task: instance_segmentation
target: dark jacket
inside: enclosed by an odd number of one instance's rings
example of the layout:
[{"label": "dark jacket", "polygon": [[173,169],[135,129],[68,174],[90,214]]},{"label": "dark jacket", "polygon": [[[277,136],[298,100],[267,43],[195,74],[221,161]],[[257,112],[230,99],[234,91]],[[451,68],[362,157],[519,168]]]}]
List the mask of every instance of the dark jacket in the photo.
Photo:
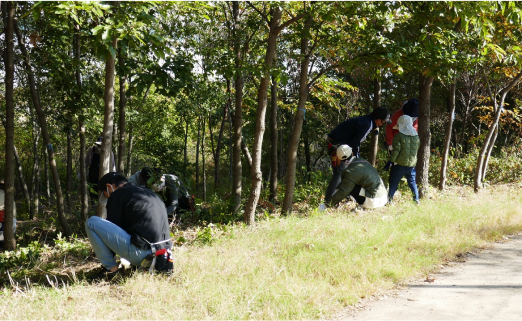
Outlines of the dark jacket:
[{"label": "dark jacket", "polygon": [[[107,220],[115,224],[123,229],[131,235],[131,243],[142,250],[151,249],[147,242],[154,243],[169,239],[170,241],[170,231],[165,206],[161,199],[155,193],[150,190],[127,183],[112,193],[109,198],[106,206],[107,210]],[[158,244],[157,249],[168,248],[172,248],[172,241]]]},{"label": "dark jacket", "polygon": [[372,119],[370,115],[362,116],[351,118],[341,123],[330,132],[328,136],[331,140],[332,144],[336,145],[345,144],[349,145],[352,149],[353,155],[358,155],[359,149],[360,144],[364,141],[371,131],[377,127],[375,123]]},{"label": "dark jacket", "polygon": [[329,205],[336,205],[349,195],[356,185],[361,186],[365,189],[365,197],[372,198],[380,197],[387,194],[386,188],[376,169],[367,161],[362,158],[355,158],[341,174],[341,182],[338,187],[338,191],[333,194]]}]

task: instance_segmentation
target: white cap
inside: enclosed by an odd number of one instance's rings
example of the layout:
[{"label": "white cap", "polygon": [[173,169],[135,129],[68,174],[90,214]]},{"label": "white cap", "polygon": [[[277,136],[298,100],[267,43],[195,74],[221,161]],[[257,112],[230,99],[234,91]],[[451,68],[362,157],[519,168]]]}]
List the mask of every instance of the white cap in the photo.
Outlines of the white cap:
[{"label": "white cap", "polygon": [[408,136],[417,136],[418,134],[414,127],[413,126],[413,122],[412,117],[411,117],[407,115],[404,115],[400,116],[397,122],[397,125],[393,128],[399,130],[399,132]]},{"label": "white cap", "polygon": [[342,160],[345,160],[349,158],[352,154],[352,149],[349,145],[343,144],[345,145],[340,145],[337,149],[337,157]]}]

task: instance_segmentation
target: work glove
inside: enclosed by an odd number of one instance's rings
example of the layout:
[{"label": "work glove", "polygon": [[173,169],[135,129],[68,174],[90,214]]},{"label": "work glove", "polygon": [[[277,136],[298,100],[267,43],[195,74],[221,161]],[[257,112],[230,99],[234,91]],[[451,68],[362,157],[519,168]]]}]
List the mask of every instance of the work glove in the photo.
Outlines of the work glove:
[{"label": "work glove", "polygon": [[386,171],[390,170],[390,169],[393,165],[393,163],[394,162],[388,161],[384,167],[385,172]]},{"label": "work glove", "polygon": [[321,212],[322,212],[326,210],[326,206],[323,202],[322,204],[320,204],[318,209],[320,213]]}]

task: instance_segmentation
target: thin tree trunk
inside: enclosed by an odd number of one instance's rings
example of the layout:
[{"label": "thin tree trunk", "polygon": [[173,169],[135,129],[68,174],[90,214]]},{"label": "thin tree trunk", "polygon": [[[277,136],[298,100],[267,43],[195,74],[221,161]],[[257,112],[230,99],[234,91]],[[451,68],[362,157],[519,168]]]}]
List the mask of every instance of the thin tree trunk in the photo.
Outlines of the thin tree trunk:
[{"label": "thin tree trunk", "polygon": [[[522,77],[522,72],[520,72],[512,81],[497,94],[492,96],[491,98],[494,103],[496,110],[494,120],[488,131],[487,135],[478,157],[475,175],[474,190],[477,193],[483,184],[482,179],[485,175],[483,172],[485,168],[484,164],[486,161],[486,155],[490,144],[494,145],[496,137],[495,132],[497,126],[501,115],[507,93],[519,82]],[[500,96],[500,103],[497,104],[496,96]]]},{"label": "thin tree trunk", "polygon": [[[40,173],[39,175],[40,169],[39,164],[40,160],[39,158],[38,143],[40,136],[40,132],[38,131],[34,139],[33,146],[33,155],[34,153],[33,162],[34,160],[33,169],[33,173],[31,181],[32,182],[31,193],[31,197],[32,201],[30,209],[30,221],[38,217],[39,207],[39,195]],[[37,126],[32,118],[32,122],[35,128],[37,132]]]},{"label": "thin tree trunk", "polygon": [[[378,146],[379,130],[375,130],[371,132],[370,151],[369,160],[370,164],[375,167],[376,165],[376,159],[378,151]],[[374,85],[374,108],[377,108],[381,106],[381,84],[380,80],[376,79],[375,78]]]},{"label": "thin tree trunk", "polygon": [[[111,162],[112,139],[112,135],[114,123],[114,93],[115,71],[115,57],[110,54],[106,61],[105,75],[104,110],[104,123],[102,135],[103,138],[100,150],[100,159],[99,178],[101,178],[110,171],[111,167],[110,160]],[[97,214],[99,217],[106,218],[106,209],[104,204],[98,203],[98,207]],[[117,47],[117,39],[115,36],[111,45],[116,49]]]},{"label": "thin tree trunk", "polygon": [[134,139],[133,130],[133,124],[131,123],[129,124],[128,135],[128,141],[127,156],[126,173],[125,175],[128,179],[132,173],[131,169],[132,167],[132,159],[133,143]]},{"label": "thin tree trunk", "polygon": [[429,193],[429,171],[430,149],[431,138],[430,125],[430,108],[431,88],[434,78],[433,76],[426,76],[421,73],[419,81],[419,117],[418,122],[420,145],[418,153],[417,172],[417,182],[419,190],[419,196],[422,198],[427,197]]},{"label": "thin tree trunk", "polygon": [[188,130],[189,122],[187,118],[185,118],[185,122],[184,141],[184,176],[185,180],[187,176],[186,170],[188,165],[187,151],[188,145]]},{"label": "thin tree trunk", "polygon": [[[118,158],[117,171],[120,173],[124,173],[125,153],[125,137],[126,123],[125,114],[127,102],[126,92],[127,76],[124,72],[124,74],[120,76],[120,89],[119,112],[119,133]],[[120,53],[118,59],[119,66],[123,66],[125,62],[120,49]]]},{"label": "thin tree trunk", "polygon": [[5,90],[6,116],[5,133],[6,137],[5,146],[5,161],[4,184],[5,197],[4,210],[5,214],[4,219],[4,248],[9,251],[14,251],[16,248],[16,243],[13,226],[15,213],[15,167],[14,122],[15,118],[14,111],[14,38],[13,33],[14,25],[15,3],[10,1],[1,3],[4,24],[5,44],[4,60],[5,74]]},{"label": "thin tree trunk", "polygon": [[26,208],[28,209],[30,208],[31,200],[26,182],[23,174],[22,165],[17,148],[14,145],[14,153],[17,171],[18,173],[18,178],[23,191],[25,200]]},{"label": "thin tree trunk", "polygon": [[455,105],[456,83],[456,78],[455,78],[450,88],[449,107],[449,119],[447,124],[446,131],[445,143],[443,152],[441,168],[440,173],[440,180],[439,189],[442,190],[444,189],[446,181],[446,175],[448,159],[450,144],[452,136],[453,124],[454,117],[453,116],[455,112]]},{"label": "thin tree trunk", "polygon": [[199,191],[199,157],[200,147],[201,129],[201,121],[198,121],[198,133],[196,147],[196,191]]},{"label": "thin tree trunk", "polygon": [[277,85],[276,77],[272,75],[271,96],[270,123],[269,122],[270,130],[270,139],[271,143],[270,160],[270,175],[269,200],[273,202],[277,202],[278,174],[278,129],[277,122],[278,106]]},{"label": "thin tree trunk", "polygon": [[80,114],[78,126],[79,128],[80,154],[79,164],[80,182],[80,192],[81,208],[80,213],[81,217],[84,222],[88,219],[89,199],[87,184],[87,176],[85,160],[86,156],[85,154],[86,146],[86,130],[84,120],[84,111],[80,103],[82,95],[82,89],[80,65],[80,55],[81,51],[80,36],[80,26],[75,23],[75,35],[74,48],[76,67],[75,74],[77,89],[76,99],[79,106]]},{"label": "thin tree trunk", "polygon": [[[229,98],[224,106],[223,111],[223,116],[221,122],[218,138],[217,139],[215,155],[215,164],[214,185],[215,190],[220,182],[220,164],[222,144],[226,122],[228,115],[229,104],[231,103]],[[230,81],[227,77],[227,97],[230,97]]]},{"label": "thin tree trunk", "polygon": [[[67,207],[70,213],[71,209],[72,211],[73,205],[71,193],[74,191],[73,183],[73,179],[72,156],[72,124],[69,124],[67,131],[67,153],[66,176],[66,197]],[[67,121],[70,123],[70,120]]]},{"label": "thin tree trunk", "polygon": [[47,203],[47,207],[50,208],[51,204],[50,182],[49,167],[49,158],[46,146],[42,146],[43,150],[44,157],[45,185],[45,195]]},{"label": "thin tree trunk", "polygon": [[244,140],[243,138],[241,141],[241,147],[242,153],[245,158],[248,169],[248,171],[251,171],[252,167],[252,157]]},{"label": "thin tree trunk", "polygon": [[289,143],[288,150],[287,170],[285,195],[282,206],[282,213],[289,214],[292,212],[293,197],[295,186],[295,181],[297,162],[297,155],[304,119],[306,103],[308,96],[308,70],[310,59],[310,52],[308,52],[309,41],[308,34],[313,20],[311,15],[309,15],[305,23],[301,40],[301,56],[303,57],[303,61],[301,62],[299,95],[299,99],[297,111],[295,115],[294,126]]},{"label": "thin tree trunk", "polygon": [[243,78],[241,69],[242,61],[242,57],[240,49],[239,18],[239,3],[236,1],[232,2],[233,8],[234,29],[233,29],[235,61],[235,80],[234,84],[235,90],[235,101],[234,124],[233,147],[233,183],[232,187],[233,205],[233,212],[238,213],[241,206],[242,184],[242,168],[241,157],[242,135],[242,118],[243,86]]},{"label": "thin tree trunk", "polygon": [[490,157],[495,145],[496,140],[498,136],[499,129],[497,124],[494,135],[493,135],[487,150],[486,156],[485,160],[483,164],[482,175],[482,181],[484,181],[486,176],[487,169]]},{"label": "thin tree trunk", "polygon": [[206,202],[207,187],[206,176],[206,169],[205,154],[204,150],[205,142],[205,117],[202,117],[202,130],[201,145],[202,165],[202,175],[203,195],[203,201]]},{"label": "thin tree trunk", "polygon": [[34,77],[28,53],[24,43],[16,21],[15,20],[14,27],[18,40],[19,47],[22,52],[24,59],[24,63],[26,70],[32,98],[33,99],[33,103],[37,112],[44,141],[47,147],[47,151],[49,160],[49,164],[55,188],[56,198],[56,204],[58,215],[58,219],[63,230],[64,236],[69,237],[72,235],[72,230],[67,222],[64,211],[62,191],[57,168],[55,160],[53,147],[51,143],[49,134],[47,128],[46,119],[37,97],[36,88]]}]

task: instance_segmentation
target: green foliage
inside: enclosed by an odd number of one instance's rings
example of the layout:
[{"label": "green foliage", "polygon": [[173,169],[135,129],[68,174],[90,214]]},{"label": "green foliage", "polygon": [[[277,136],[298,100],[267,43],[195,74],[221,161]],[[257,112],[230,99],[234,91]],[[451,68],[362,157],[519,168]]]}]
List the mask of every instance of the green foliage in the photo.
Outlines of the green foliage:
[{"label": "green foliage", "polygon": [[55,240],[56,249],[61,253],[75,256],[86,257],[90,255],[92,251],[90,243],[85,240],[86,239],[81,239],[74,235],[69,239],[62,237],[61,231]]},{"label": "green foliage", "polygon": [[31,268],[37,264],[41,254],[43,250],[42,245],[39,241],[32,241],[27,247],[19,248],[15,251],[6,252],[0,253],[0,270],[17,269],[21,267],[27,269]]}]

